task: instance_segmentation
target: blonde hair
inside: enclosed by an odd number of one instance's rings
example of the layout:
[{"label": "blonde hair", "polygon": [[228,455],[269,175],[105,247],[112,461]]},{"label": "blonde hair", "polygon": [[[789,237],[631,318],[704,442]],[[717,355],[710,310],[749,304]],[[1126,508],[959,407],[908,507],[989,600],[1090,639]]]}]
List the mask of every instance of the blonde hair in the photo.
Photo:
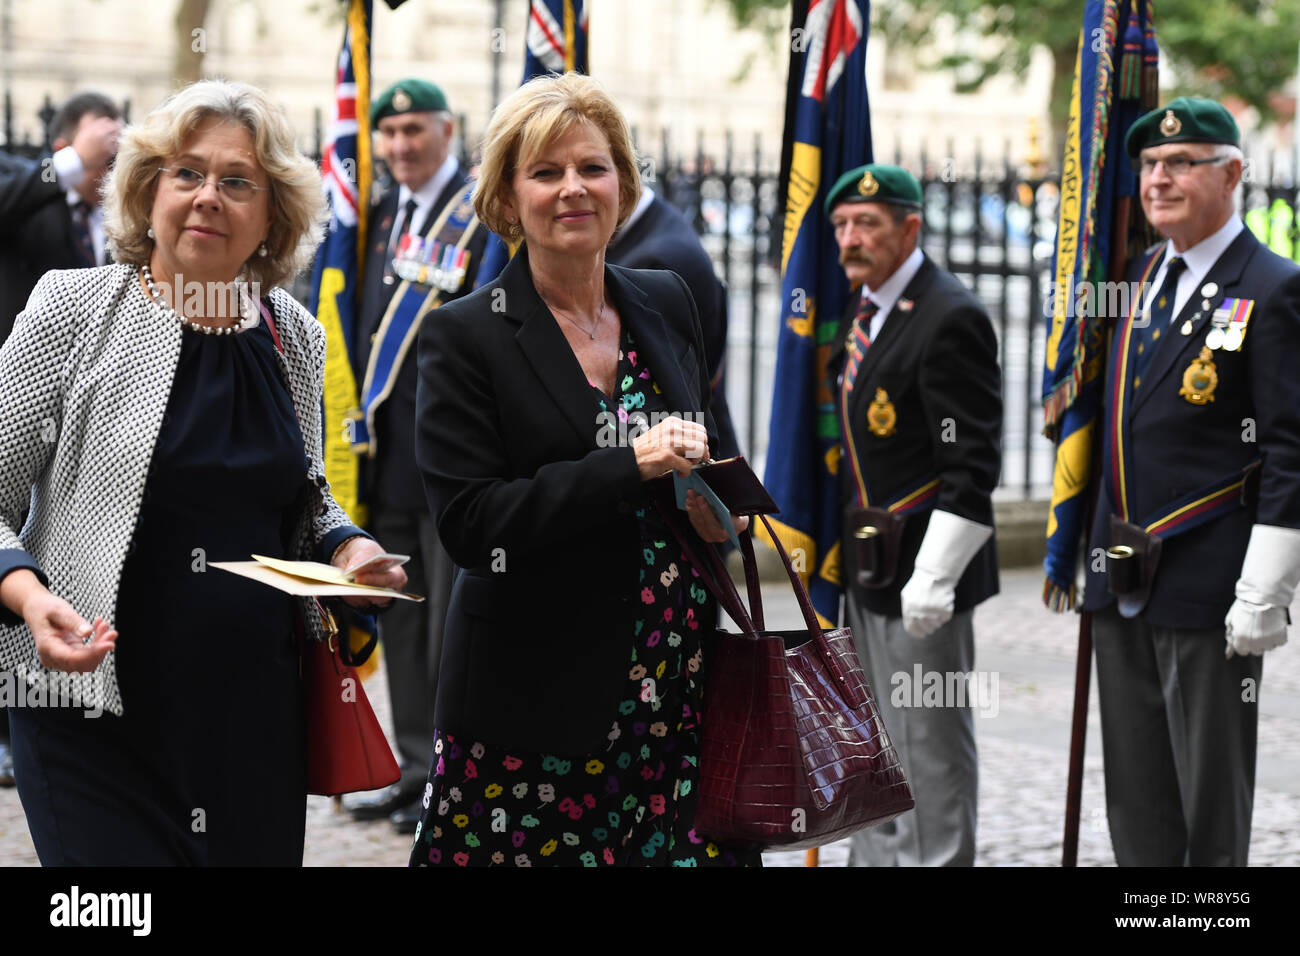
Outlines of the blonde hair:
[{"label": "blonde hair", "polygon": [[584,122],[607,138],[619,182],[619,216],[617,226],[621,226],[634,209],[641,194],[640,175],[628,127],[621,110],[599,82],[575,71],[563,74],[537,77],[519,87],[495,109],[483,138],[481,167],[472,200],[479,220],[495,233],[515,242],[523,238],[520,224],[508,222],[502,209],[502,200],[510,194],[516,169],[536,157],[550,142],[566,133],[575,123]]},{"label": "blonde hair", "polygon": [[328,216],[318,167],[298,150],[285,112],[260,90],[245,83],[216,79],[196,82],[171,94],[143,120],[123,131],[116,160],[104,186],[104,228],[111,254],[117,261],[140,265],[148,262],[155,242],[147,236],[158,179],[158,169],[178,153],[185,140],[205,121],[215,119],[238,123],[248,130],[254,142],[257,160],[270,179],[269,231],[266,256],[253,255],[246,264],[249,280],[270,288],[286,282],[308,265],[321,239]]}]

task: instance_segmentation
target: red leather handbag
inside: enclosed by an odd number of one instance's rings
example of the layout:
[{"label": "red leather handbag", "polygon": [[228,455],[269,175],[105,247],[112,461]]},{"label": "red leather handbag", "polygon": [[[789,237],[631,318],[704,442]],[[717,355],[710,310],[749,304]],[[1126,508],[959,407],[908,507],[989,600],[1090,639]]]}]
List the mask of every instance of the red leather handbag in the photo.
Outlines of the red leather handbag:
[{"label": "red leather handbag", "polygon": [[322,608],[330,635],[324,642],[304,641],[302,652],[302,672],[306,713],[308,793],[329,796],[382,788],[400,780],[401,772],[353,665],[345,657],[346,636],[340,635],[331,613]]},{"label": "red leather handbag", "polygon": [[810,848],[832,842],[870,825],[884,823],[914,806],[913,796],[865,678],[848,627],[823,631],[803,585],[767,519],[759,514],[777,547],[802,610],[807,631],[765,631],[758,577],[750,534],[740,535],[752,615],[747,612],[715,548],[708,546],[711,573],[696,558],[674,517],[668,522],[715,597],[743,631],[737,634],[719,630],[705,662],[706,684],[701,734],[700,783],[696,829],[718,839],[791,849]]}]

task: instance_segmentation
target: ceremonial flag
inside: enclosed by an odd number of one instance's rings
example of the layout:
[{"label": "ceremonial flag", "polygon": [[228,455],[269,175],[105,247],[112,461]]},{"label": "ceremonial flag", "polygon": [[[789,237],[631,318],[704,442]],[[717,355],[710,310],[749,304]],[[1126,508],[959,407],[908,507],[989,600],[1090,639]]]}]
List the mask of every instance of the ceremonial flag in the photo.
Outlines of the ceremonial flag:
[{"label": "ceremonial flag", "polygon": [[1043,382],[1044,432],[1057,443],[1051,504],[1046,532],[1044,603],[1058,612],[1074,607],[1076,563],[1091,496],[1094,433],[1099,426],[1103,373],[1107,347],[1106,333],[1108,314],[1140,292],[1123,289],[1128,295],[1112,294],[1121,279],[1123,251],[1135,252],[1146,244],[1137,237],[1148,237],[1139,204],[1130,201],[1137,191],[1137,179],[1123,145],[1126,132],[1138,117],[1156,106],[1158,58],[1148,0],[1087,0],[1081,30],[1062,167],[1061,193]]},{"label": "ceremonial flag", "polygon": [[[873,161],[865,72],[869,0],[796,0],[792,24],[782,168],[785,214],[782,250],[782,325],[779,335],[769,440],[764,482],[780,508],[780,519],[771,522],[807,583],[814,606],[825,625],[838,621],[841,589],[839,550],[840,507],[837,475],[842,444],[834,397],[826,380],[826,365],[849,292],[832,232],[822,208],[826,192],[844,171]],[[756,532],[770,543],[764,528]]]},{"label": "ceremonial flag", "polygon": [[314,262],[309,307],[325,328],[327,345],[324,390],[323,428],[325,473],[335,499],[357,524],[365,524],[364,508],[359,499],[359,460],[351,448],[350,417],[358,405],[358,391],[350,359],[354,345],[355,323],[366,242],[366,204],[371,182],[369,113],[371,0],[343,0],[347,3],[346,24],[337,66],[335,105],[321,161],[323,184],[332,211],[328,231]]},{"label": "ceremonial flag", "polygon": [[[588,74],[588,0],[530,0],[526,40],[525,63],[521,85],[536,76],[573,71]],[[499,236],[492,234],[488,238],[476,277],[476,288],[496,278],[514,252]]]}]

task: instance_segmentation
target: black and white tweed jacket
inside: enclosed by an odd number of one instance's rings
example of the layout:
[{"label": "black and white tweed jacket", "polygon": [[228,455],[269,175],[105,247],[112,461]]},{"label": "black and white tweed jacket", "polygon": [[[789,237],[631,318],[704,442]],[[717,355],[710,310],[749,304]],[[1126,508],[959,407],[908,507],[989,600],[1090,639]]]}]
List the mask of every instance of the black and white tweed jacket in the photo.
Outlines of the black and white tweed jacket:
[{"label": "black and white tweed jacket", "polygon": [[[140,287],[134,266],[119,264],[99,268],[51,271],[39,281],[0,354],[0,567],[30,567],[45,575],[50,590],[70,603],[83,618],[114,620],[119,583],[145,490],[146,478],[179,358],[183,331],[178,322],[162,313]],[[279,355],[303,435],[310,487],[294,534],[296,557],[309,558],[325,538],[352,526],[345,512],[331,497],[322,464],[321,405],[326,347],[324,328],[284,290],[276,288],[269,296],[283,350]],[[18,617],[0,606],[0,671],[11,671],[31,687],[52,687],[49,672],[39,663],[31,633]],[[92,675],[58,675],[61,692],[76,696],[77,706],[123,713],[112,652]],[[300,610],[310,638],[321,639],[321,622],[311,601],[302,601]]]}]

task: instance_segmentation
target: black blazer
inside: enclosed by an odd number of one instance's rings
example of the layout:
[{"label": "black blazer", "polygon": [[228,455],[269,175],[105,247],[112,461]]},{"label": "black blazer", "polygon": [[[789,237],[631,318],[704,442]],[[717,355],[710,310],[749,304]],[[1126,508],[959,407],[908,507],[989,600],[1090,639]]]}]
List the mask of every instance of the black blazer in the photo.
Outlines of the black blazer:
[{"label": "black blazer", "polygon": [[42,175],[49,165],[0,152],[0,304],[0,343],[8,337],[17,314],[25,308],[29,296],[40,277],[50,270],[82,267],[83,263],[78,254],[70,208],[66,200],[66,191],[52,175]]},{"label": "black blazer", "polygon": [[[849,399],[852,436],[872,505],[884,506],[915,483],[930,477],[942,478],[936,508],[993,527],[992,495],[1000,473],[1002,406],[997,344],[990,320],[980,302],[957,278],[927,258],[900,297],[914,303],[910,311],[894,306],[865,355]],[[868,610],[886,616],[901,616],[900,591],[911,575],[929,520],[929,511],[907,517],[894,586],[872,591],[859,591]],[[995,536],[991,538],[969,563],[956,588],[955,609],[962,612],[999,592]],[[829,363],[829,386],[839,408],[838,380],[845,361],[845,340],[860,301],[856,294],[849,298]],[[896,411],[895,433],[887,438],[875,435],[868,428],[867,413],[879,387],[885,390]],[[841,541],[846,587],[850,587],[857,567],[850,540]],[[842,460],[839,469],[842,504],[853,502],[850,462]]]},{"label": "black blazer", "polygon": [[[1124,381],[1130,442],[1127,486],[1133,523],[1144,520],[1157,510],[1262,456],[1257,498],[1244,507],[1164,541],[1150,597],[1141,616],[1155,627],[1222,630],[1254,523],[1300,529],[1300,267],[1271,252],[1244,228],[1219,258],[1201,283],[1217,283],[1216,307],[1224,296],[1256,301],[1241,350],[1212,352],[1219,382],[1211,402],[1196,406],[1179,395],[1183,374],[1202,349],[1212,324],[1199,288],[1159,340],[1138,389]],[[1108,516],[1118,510],[1103,480],[1089,546],[1085,609],[1095,610],[1112,604],[1096,549],[1108,547]],[[1132,262],[1128,280],[1137,282],[1148,255]],[[1103,418],[1108,431],[1112,381],[1108,381]],[[1107,371],[1109,378],[1121,336],[1115,334]],[[1190,335],[1179,334],[1186,320],[1194,325]]]},{"label": "black blazer", "polygon": [[[416,350],[411,349],[401,367],[393,391],[375,413],[376,456],[362,458],[363,496],[372,507],[419,512],[425,508],[425,497],[413,453],[417,372]],[[389,237],[397,214],[398,188],[390,188],[372,208],[368,218],[367,251],[352,366],[359,390],[363,385],[372,342],[400,280],[391,284],[383,283]],[[469,180],[460,167],[438,196],[423,224],[423,234],[430,237],[440,213]],[[470,263],[460,292],[443,295],[444,303],[472,289],[487,237],[487,230],[480,225],[467,245]]]},{"label": "black blazer", "polygon": [[696,233],[681,213],[657,194],[644,212],[632,225],[616,233],[607,250],[607,262],[635,269],[671,270],[681,276],[687,284],[698,310],[711,379],[715,384],[711,396],[711,411],[718,426],[719,442],[719,457],[732,457],[740,453],[726,398],[722,375],[727,341],[728,307],[726,286],[717,277],[712,261]]},{"label": "black blazer", "polygon": [[[526,248],[517,254],[496,280],[432,313],[420,332],[416,456],[442,544],[462,570],[454,583],[447,613],[435,717],[438,728],[467,738],[539,752],[580,754],[603,746],[627,680],[642,551],[634,511],[648,504],[631,447],[602,447],[600,412],[582,370],[557,323],[533,287]],[[629,270],[606,264],[605,284],[672,411],[702,415],[711,437],[717,434],[708,410],[709,380],[699,321],[686,285],[673,273]],[[713,627],[712,609],[703,625],[708,633]]]}]

